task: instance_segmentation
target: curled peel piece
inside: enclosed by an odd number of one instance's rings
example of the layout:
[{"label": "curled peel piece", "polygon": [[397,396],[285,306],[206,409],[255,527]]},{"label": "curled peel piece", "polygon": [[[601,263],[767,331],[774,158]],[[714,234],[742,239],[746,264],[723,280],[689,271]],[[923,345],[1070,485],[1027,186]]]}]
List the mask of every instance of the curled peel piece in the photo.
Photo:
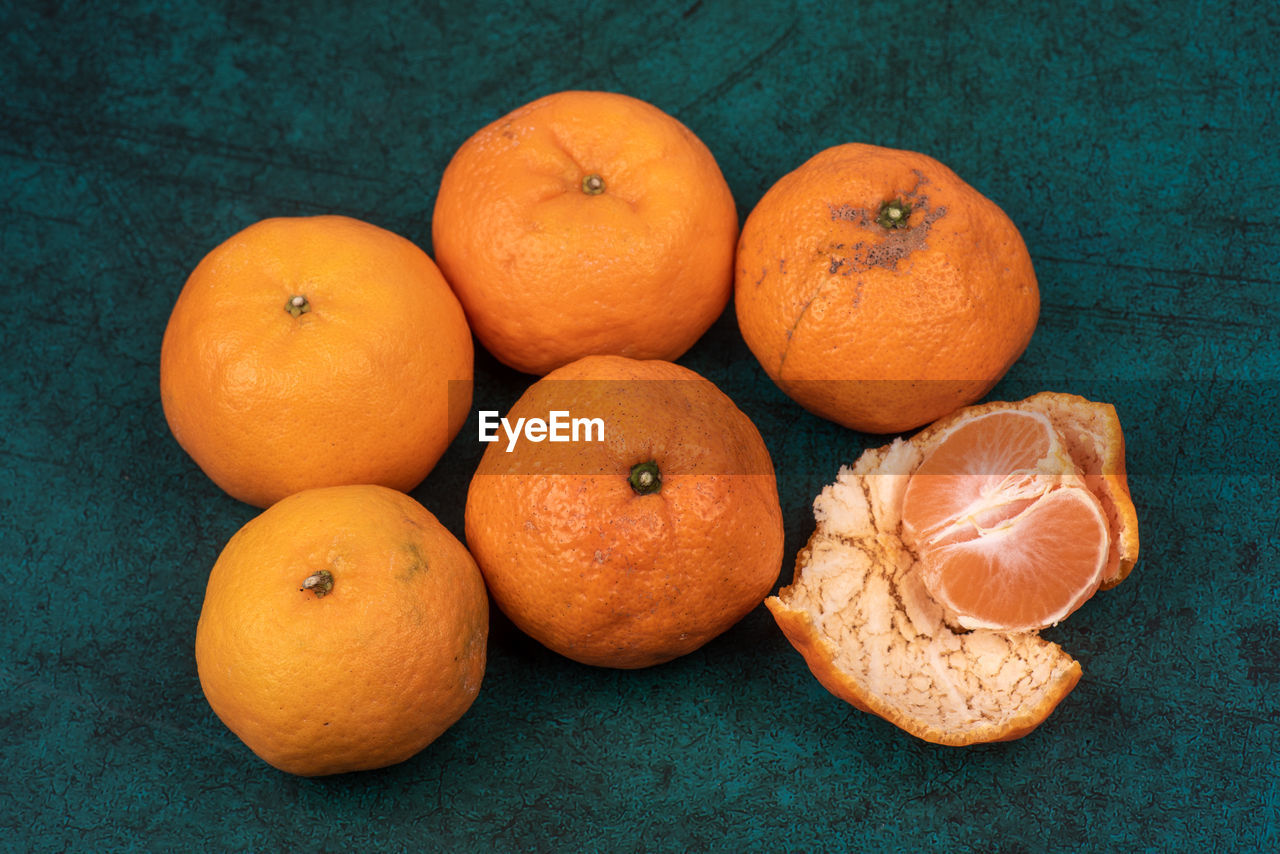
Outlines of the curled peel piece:
[{"label": "curled peel piece", "polygon": [[961,745],[1021,738],[1040,724],[1081,678],[1080,665],[1060,647],[1031,631],[962,628],[959,621],[927,591],[922,564],[902,522],[903,500],[912,477],[928,455],[958,424],[989,412],[1010,409],[1038,413],[1052,424],[1075,469],[1071,490],[1082,480],[1108,525],[1107,555],[1100,576],[1101,587],[1114,586],[1130,572],[1138,554],[1137,522],[1124,474],[1123,440],[1113,407],[1070,395],[1044,393],[1017,403],[994,403],[962,410],[905,440],[866,452],[815,499],[816,531],[798,556],[793,583],[765,601],[776,621],[826,689],[860,709],[877,715],[918,737],[938,744]]}]

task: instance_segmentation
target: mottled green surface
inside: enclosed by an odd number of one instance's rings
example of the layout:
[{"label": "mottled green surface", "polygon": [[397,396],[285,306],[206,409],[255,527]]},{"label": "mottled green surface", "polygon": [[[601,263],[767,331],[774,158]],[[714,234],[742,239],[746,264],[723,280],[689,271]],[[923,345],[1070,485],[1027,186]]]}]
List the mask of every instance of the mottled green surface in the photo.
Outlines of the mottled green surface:
[{"label": "mottled green surface", "polygon": [[[658,0],[651,3],[400,3],[346,12],[340,4],[208,3],[3,3],[0,20],[0,203],[3,207],[0,337],[0,634],[0,847],[16,850],[217,849],[633,850],[1274,850],[1280,846],[1280,603],[1277,592],[1277,377],[1280,373],[1276,176],[1279,16],[1275,4],[1036,3],[980,15],[964,4],[909,2],[728,4]],[[929,152],[1003,206],[1023,231],[1042,284],[1043,318],[1030,348],[992,397],[1015,397],[1050,387],[1114,401],[1125,425],[1144,550],[1134,577],[1049,633],[1082,661],[1085,679],[1042,728],[1020,742],[958,750],[921,743],[833,698],[817,684],[762,607],[705,649],[659,669],[623,673],[579,667],[538,648],[495,614],[486,682],[470,714],[418,757],[388,770],[308,782],[265,767],[210,712],[197,682],[191,647],[206,574],[224,543],[256,511],[219,493],[169,437],[158,402],[157,365],[163,324],[188,271],[216,243],[263,216],[336,212],[361,217],[429,246],[431,206],[450,154],[473,130],[535,96],[566,88],[616,89],[649,100],[685,121],[715,152],[744,216],[774,180],[826,145],[855,140]],[[872,439],[812,418],[773,389],[742,343],[730,310],[682,362],[719,383],[759,425],[777,462],[790,556],[811,532],[811,497]],[[465,433],[415,495],[460,535],[464,492],[481,447]],[[479,400],[505,410],[527,381],[479,355]]]}]

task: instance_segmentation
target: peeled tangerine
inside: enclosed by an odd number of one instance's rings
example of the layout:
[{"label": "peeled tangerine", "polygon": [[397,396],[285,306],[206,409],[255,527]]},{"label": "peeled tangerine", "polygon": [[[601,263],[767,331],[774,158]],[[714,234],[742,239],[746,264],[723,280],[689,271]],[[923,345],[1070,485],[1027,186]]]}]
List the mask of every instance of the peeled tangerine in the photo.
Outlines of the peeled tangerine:
[{"label": "peeled tangerine", "polygon": [[766,602],[781,628],[825,687],[846,701],[930,742],[953,745],[1015,739],[1033,730],[1074,687],[1081,675],[1080,665],[1057,645],[1039,637],[1038,630],[1062,621],[1100,588],[1115,586],[1130,572],[1138,553],[1137,519],[1125,476],[1123,435],[1113,406],[1066,394],[1042,393],[1016,403],[997,402],[962,409],[908,439],[866,452],[815,500],[816,531],[798,557],[794,582]]}]

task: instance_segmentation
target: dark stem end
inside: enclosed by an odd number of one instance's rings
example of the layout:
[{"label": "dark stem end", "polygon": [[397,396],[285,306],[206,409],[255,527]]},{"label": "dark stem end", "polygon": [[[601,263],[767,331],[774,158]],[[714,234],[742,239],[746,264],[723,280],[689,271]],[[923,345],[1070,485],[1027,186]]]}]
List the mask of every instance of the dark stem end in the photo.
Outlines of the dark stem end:
[{"label": "dark stem end", "polygon": [[631,469],[628,480],[631,487],[637,494],[642,495],[654,494],[660,491],[662,484],[661,472],[655,460],[649,460],[635,464]]},{"label": "dark stem end", "polygon": [[907,228],[912,208],[910,204],[900,199],[894,199],[883,203],[875,220],[877,224],[886,229]]},{"label": "dark stem end", "polygon": [[310,311],[311,307],[306,297],[302,295],[295,295],[290,298],[285,307],[292,317],[296,318]]},{"label": "dark stem end", "polygon": [[332,590],[334,585],[334,580],[332,574],[326,570],[320,570],[308,576],[303,582],[301,590],[305,592],[309,590],[315,594],[317,598],[322,598]]}]

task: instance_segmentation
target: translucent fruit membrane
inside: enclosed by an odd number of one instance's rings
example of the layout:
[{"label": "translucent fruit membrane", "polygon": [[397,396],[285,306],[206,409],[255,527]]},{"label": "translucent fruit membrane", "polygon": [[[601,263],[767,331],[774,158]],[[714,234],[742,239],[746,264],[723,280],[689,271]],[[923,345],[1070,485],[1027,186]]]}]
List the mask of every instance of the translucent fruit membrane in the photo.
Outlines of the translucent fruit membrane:
[{"label": "translucent fruit membrane", "polygon": [[1098,590],[1107,561],[1110,538],[1106,516],[1097,498],[1090,492],[1053,424],[1040,413],[1001,409],[957,424],[928,452],[906,486],[902,512],[905,542],[918,554],[924,588],[966,628],[1034,630],[1058,623]]}]

